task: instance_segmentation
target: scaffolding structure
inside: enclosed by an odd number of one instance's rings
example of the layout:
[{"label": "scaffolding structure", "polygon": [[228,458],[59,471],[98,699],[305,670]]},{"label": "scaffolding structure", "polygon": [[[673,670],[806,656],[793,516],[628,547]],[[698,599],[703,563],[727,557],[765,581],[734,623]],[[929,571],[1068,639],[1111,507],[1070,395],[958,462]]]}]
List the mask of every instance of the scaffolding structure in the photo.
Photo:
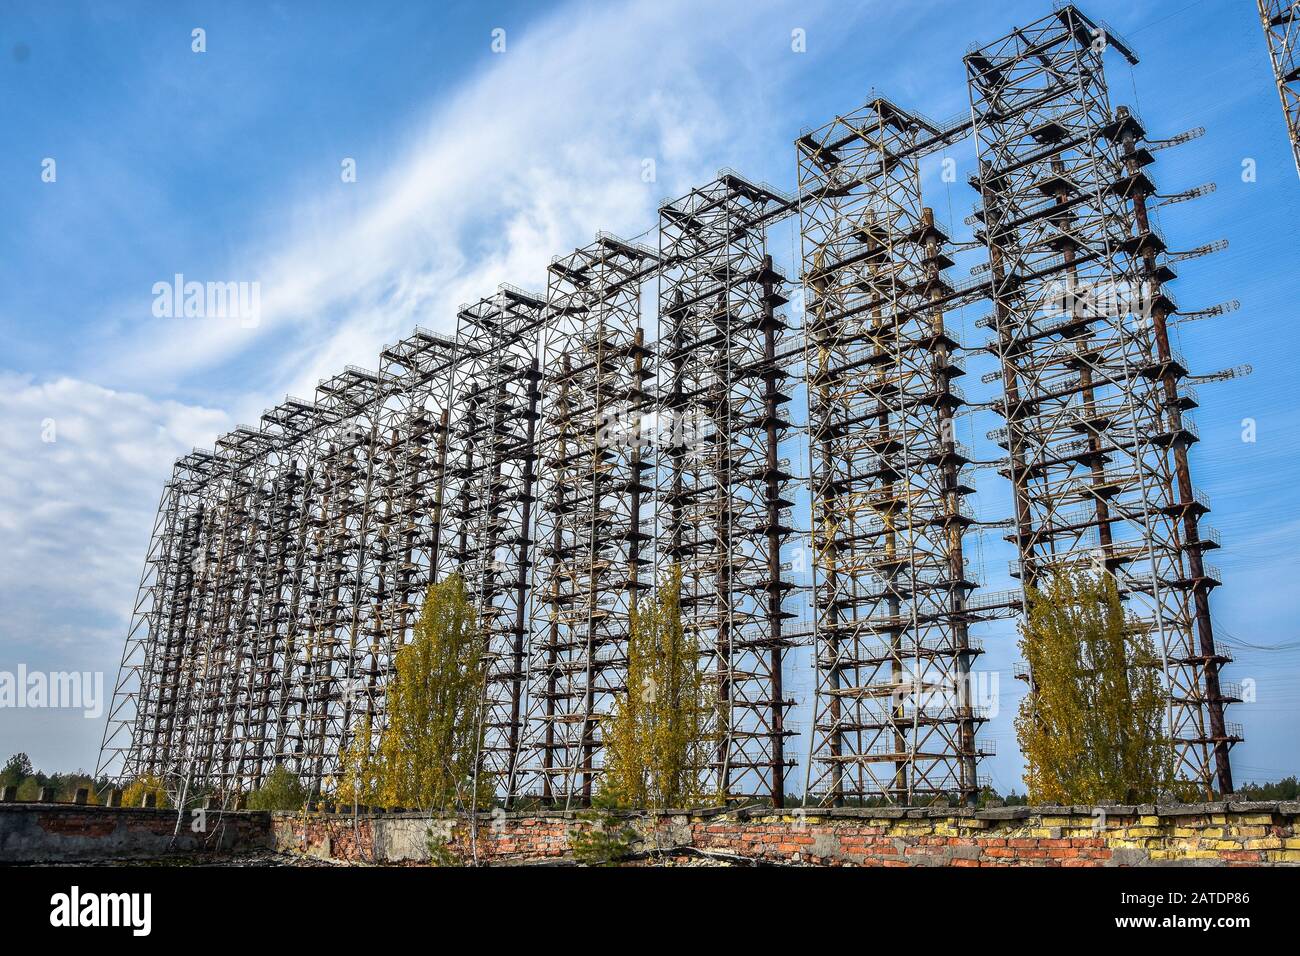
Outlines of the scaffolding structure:
[{"label": "scaffolding structure", "polygon": [[1147,216],[1146,199],[1156,190],[1143,168],[1154,160],[1141,124],[1128,109],[1111,109],[1102,60],[1109,47],[1136,64],[1136,55],[1117,37],[1069,5],[966,56],[978,159],[979,234],[989,248],[995,346],[1001,367],[1005,428],[992,435],[1008,452],[1019,553],[1015,574],[1031,589],[1052,569],[1097,568],[1109,572],[1158,643],[1169,701],[1167,721],[1182,775],[1209,788],[1216,775],[1221,792],[1232,792],[1227,750],[1241,735],[1225,726],[1218,670],[1227,659],[1215,650],[1207,596],[1220,581],[1201,553],[1218,542],[1198,533],[1198,519],[1208,508],[1192,488],[1186,451],[1199,437],[1184,411],[1196,403],[1178,387],[1189,370],[1168,344],[1167,319],[1177,309],[1163,285],[1175,276],[1165,241]]},{"label": "scaffolding structure", "polygon": [[782,807],[789,759],[785,754],[784,712],[792,703],[782,692],[782,663],[789,641],[783,634],[783,622],[795,616],[782,605],[794,585],[781,574],[781,547],[791,532],[790,462],[779,455],[779,442],[791,425],[784,406],[791,400],[783,390],[788,371],[777,359],[788,324],[777,310],[788,301],[781,291],[785,281],[767,253],[765,223],[790,208],[791,198],[725,170],[719,179],[659,208],[659,343],[658,349],[661,425],[656,495],[659,571],[674,566],[682,571],[681,602],[684,630],[694,636],[704,656],[715,706],[705,732],[716,742],[705,792],[770,799]]},{"label": "scaffolding structure", "polygon": [[163,495],[99,758],[122,779],[156,775],[179,791],[178,781],[201,781],[227,796],[256,785],[274,767],[282,764],[320,788],[330,786],[349,735],[366,725],[377,738],[384,691],[395,650],[410,637],[416,601],[429,582],[439,540],[436,500],[446,451],[446,402],[455,349],[449,340],[420,329],[383,353],[380,374],[353,368],[320,384],[313,402],[291,397],[263,415],[260,429],[241,427],[220,439],[213,451],[195,451],[179,460]]},{"label": "scaffolding structure", "polygon": [[649,249],[602,233],[593,243],[555,261],[549,266],[548,321],[541,343],[544,390],[538,446],[539,478],[528,728],[520,778],[510,789],[517,798],[555,804],[590,803],[601,766],[601,722],[625,687],[626,643],[630,618],[639,593],[649,587],[652,483],[646,473],[654,466],[646,450],[653,421],[652,363],[641,319],[642,286],[657,266],[657,255]]},{"label": "scaffolding structure", "polygon": [[986,716],[970,695],[969,672],[982,647],[967,632],[976,617],[966,601],[976,583],[967,573],[962,543],[973,518],[962,473],[972,454],[955,439],[954,418],[966,401],[954,379],[966,373],[957,342],[945,327],[944,313],[973,294],[949,282],[949,238],[922,199],[919,158],[969,130],[961,122],[940,128],[880,97],[798,140],[807,314],[806,335],[812,491],[817,690],[807,794],[831,802],[876,798],[905,804],[954,795],[972,802],[978,793],[976,729]]},{"label": "scaffolding structure", "polygon": [[1261,22],[1269,50],[1270,60],[1281,103],[1297,171],[1300,175],[1300,0],[1257,0]]},{"label": "scaffolding structure", "polygon": [[[1221,578],[1203,557],[1219,544],[1190,473],[1197,396],[1188,366],[1169,341],[1172,322],[1228,310],[1181,311],[1168,288],[1176,264],[1222,247],[1171,252],[1153,217],[1155,154],[1196,134],[1153,140],[1133,111],[1110,103],[1103,60],[1108,50],[1137,62],[1125,42],[1069,4],[965,56],[970,112],[940,124],[880,96],[797,139],[798,197],[729,172],[659,208],[656,249],[606,234],[551,263],[544,297],[509,286],[458,311],[452,337],[421,329],[380,353],[376,372],[354,367],[321,382],[311,400],[291,398],[175,464],[159,504],[96,768],[118,781],[157,775],[177,794],[194,785],[233,800],[283,765],[321,794],[336,786],[341,753],[378,744],[396,652],[410,640],[428,586],[461,575],[488,646],[476,766],[504,804],[590,805],[605,765],[602,723],[625,692],[628,625],[637,602],[672,568],[681,570],[683,627],[697,642],[713,705],[705,731],[712,748],[701,792],[782,806],[791,787],[788,649],[808,637],[815,676],[804,783],[805,801],[916,804],[977,799],[987,714],[971,688],[982,646],[971,627],[1024,609],[1029,592],[1055,571],[1084,568],[1113,574],[1128,608],[1157,639],[1180,775],[1209,791],[1232,793],[1229,751],[1243,734],[1223,713],[1241,692],[1222,679],[1208,597]],[[977,155],[972,239],[957,242],[926,200],[923,159],[962,142]],[[969,548],[979,532],[1011,527],[1013,592],[981,591]],[[801,237],[802,330],[785,316],[789,284],[771,255],[771,227],[794,216]],[[956,422],[972,414],[1000,414],[999,461],[982,461],[956,438]],[[976,518],[971,472],[994,466],[1009,484],[1010,518]],[[996,400],[969,402],[957,382],[972,357],[995,361]],[[796,499],[810,502],[811,581],[793,569]],[[962,343],[950,327],[955,311],[984,300],[988,343]],[[1260,4],[1266,23],[1290,32],[1294,6]],[[952,278],[957,256],[988,253],[965,281]],[[811,634],[791,625],[806,593],[813,611]],[[801,431],[808,437],[807,464],[790,460]]]},{"label": "scaffolding structure", "polygon": [[447,544],[438,577],[461,574],[487,645],[487,673],[481,706],[482,754],[477,766],[492,778],[496,791],[505,797],[515,776],[524,721],[533,536],[533,519],[541,374],[537,352],[546,304],[544,299],[503,283],[497,294],[459,309],[456,336],[460,349],[454,371],[450,421],[455,456],[448,464],[450,490],[445,490]]}]

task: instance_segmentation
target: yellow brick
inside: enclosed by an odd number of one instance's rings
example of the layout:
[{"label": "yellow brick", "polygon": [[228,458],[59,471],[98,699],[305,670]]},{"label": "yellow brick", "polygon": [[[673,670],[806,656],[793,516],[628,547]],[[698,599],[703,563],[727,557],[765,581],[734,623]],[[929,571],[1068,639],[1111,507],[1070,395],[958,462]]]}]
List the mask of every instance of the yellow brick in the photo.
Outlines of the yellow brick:
[{"label": "yellow brick", "polygon": [[1162,830],[1156,827],[1141,826],[1128,828],[1125,832],[1128,837],[1153,837],[1162,835]]},{"label": "yellow brick", "polygon": [[1245,845],[1246,849],[1253,850],[1270,850],[1279,849],[1283,846],[1281,839],[1276,837],[1268,837],[1270,838],[1250,839],[1246,840]]},{"label": "yellow brick", "polygon": [[1271,828],[1266,826],[1238,826],[1230,829],[1233,835],[1241,837],[1261,837],[1271,835]]},{"label": "yellow brick", "polygon": [[1215,851],[1233,851],[1242,849],[1242,844],[1240,841],[1226,840],[1219,840],[1215,841],[1209,841]]},{"label": "yellow brick", "polygon": [[1160,818],[1155,815],[1144,815],[1139,817],[1139,825],[1145,827],[1154,827],[1160,825]]},{"label": "yellow brick", "polygon": [[1290,850],[1295,849],[1300,851],[1300,837],[1285,838],[1284,845],[1285,849]]},{"label": "yellow brick", "polygon": [[1273,818],[1271,814],[1250,814],[1237,818],[1240,823],[1258,825],[1269,825],[1273,822]]}]

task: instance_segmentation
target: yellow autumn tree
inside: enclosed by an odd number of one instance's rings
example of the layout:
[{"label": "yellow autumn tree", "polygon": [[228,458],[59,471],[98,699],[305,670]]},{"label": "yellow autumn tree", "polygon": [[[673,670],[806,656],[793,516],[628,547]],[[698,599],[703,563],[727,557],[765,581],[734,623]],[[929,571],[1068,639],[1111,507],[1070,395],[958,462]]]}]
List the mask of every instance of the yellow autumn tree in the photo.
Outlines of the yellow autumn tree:
[{"label": "yellow autumn tree", "polygon": [[1160,659],[1148,628],[1126,613],[1111,574],[1063,573],[1051,575],[1043,591],[1029,591],[1027,617],[1021,629],[1020,645],[1034,684],[1022,703],[1015,725],[1027,765],[1026,778],[1031,803],[1090,804],[1109,800],[1127,803],[1155,802],[1176,790],[1174,753],[1165,726],[1167,696],[1162,685]]},{"label": "yellow autumn tree", "polygon": [[122,805],[128,807],[140,807],[146,794],[154,794],[157,808],[165,808],[169,806],[169,801],[165,785],[162,779],[155,775],[148,774],[135,778],[125,789],[122,796]]},{"label": "yellow autumn tree", "polygon": [[[475,765],[480,756],[483,731],[482,708],[487,663],[485,635],[481,633],[462,578],[454,575],[428,589],[411,641],[396,652],[394,672],[385,691],[386,723],[374,747],[369,719],[362,718],[342,756],[337,798],[370,805],[448,810],[471,805]],[[479,780],[479,806],[490,805],[494,782],[484,774]]]},{"label": "yellow autumn tree", "polygon": [[709,741],[705,731],[710,708],[697,641],[684,631],[680,606],[681,570],[674,565],[649,600],[638,603],[631,614],[627,646],[627,692],[618,698],[612,714],[604,721],[605,767],[601,795],[607,803],[636,808],[683,808],[696,805],[703,799],[702,781],[709,757]]}]

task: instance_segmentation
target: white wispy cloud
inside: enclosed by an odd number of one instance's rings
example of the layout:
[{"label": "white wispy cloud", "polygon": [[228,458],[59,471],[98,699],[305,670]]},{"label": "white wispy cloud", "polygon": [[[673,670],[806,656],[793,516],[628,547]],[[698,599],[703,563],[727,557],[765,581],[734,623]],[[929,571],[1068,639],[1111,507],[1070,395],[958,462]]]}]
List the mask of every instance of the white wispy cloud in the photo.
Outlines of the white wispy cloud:
[{"label": "white wispy cloud", "polygon": [[[251,238],[226,277],[262,283],[262,322],[254,331],[223,320],[176,320],[144,330],[114,357],[112,373],[132,381],[177,379],[227,362],[267,369],[240,415],[248,418],[286,392],[307,395],[318,380],[348,364],[369,364],[383,344],[407,334],[416,325],[447,329],[459,304],[491,293],[501,281],[532,288],[542,287],[549,258],[590,240],[598,229],[635,234],[653,225],[658,201],[711,177],[719,164],[744,162],[775,124],[755,80],[790,68],[788,13],[758,10],[742,17],[747,32],[768,32],[770,44],[745,46],[747,59],[725,47],[744,4],[721,4],[706,9],[680,2],[568,7],[517,35],[448,101],[430,105],[425,124],[385,170],[361,165],[356,184],[298,194],[285,204],[280,232]],[[728,67],[705,78],[698,69],[714,55],[725,55]],[[657,182],[642,181],[645,159],[655,160]],[[274,362],[261,361],[257,352],[274,351]],[[358,202],[348,189],[366,190]]]},{"label": "white wispy cloud", "polygon": [[175,458],[230,426],[229,418],[220,411],[111,390],[69,378],[39,383],[30,376],[0,371],[0,541],[0,592],[4,597],[4,652],[10,655],[59,653],[67,658],[98,653],[121,642],[143,561],[162,481]]}]

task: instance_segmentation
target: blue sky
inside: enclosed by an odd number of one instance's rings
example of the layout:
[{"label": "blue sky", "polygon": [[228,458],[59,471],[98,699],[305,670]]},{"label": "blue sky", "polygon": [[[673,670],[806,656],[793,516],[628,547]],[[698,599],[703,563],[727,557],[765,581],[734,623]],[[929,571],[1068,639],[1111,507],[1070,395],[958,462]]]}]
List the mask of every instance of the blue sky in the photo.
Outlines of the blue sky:
[{"label": "blue sky", "polygon": [[[292,394],[310,395],[317,380],[346,364],[371,366],[380,347],[419,325],[448,331],[457,305],[490,292],[501,282],[541,289],[550,257],[589,241],[598,228],[633,237],[654,224],[656,204],[729,167],[789,190],[795,186],[794,136],[864,101],[873,87],[932,117],[967,109],[961,54],[1047,12],[1046,2],[685,3],[292,3],[52,4],[0,2],[0,202],[9,222],[0,236],[0,670],[102,670],[111,686],[159,492],[173,458]],[[1113,100],[1135,105],[1155,136],[1204,125],[1206,136],[1160,154],[1153,175],[1165,193],[1215,181],[1213,196],[1161,210],[1160,223],[1176,249],[1227,237],[1227,251],[1182,265],[1174,294],[1188,310],[1239,298],[1239,312],[1183,327],[1179,343],[1199,374],[1250,362],[1251,378],[1203,387],[1193,477],[1212,499],[1226,585],[1213,596],[1216,623],[1237,658],[1225,677],[1256,681],[1257,702],[1232,708],[1249,739],[1233,753],[1238,780],[1269,780],[1300,770],[1300,677],[1297,418],[1287,383],[1300,344],[1293,319],[1300,192],[1253,4],[1228,1],[1092,2],[1081,5],[1130,40],[1143,62],[1110,65]],[[0,710],[0,756],[23,748],[45,769],[93,766],[102,724],[66,710]],[[261,323],[154,318],[152,286],[179,273],[201,281],[260,281]],[[984,667],[1001,671],[1001,712],[986,730],[999,744],[988,770],[1001,790],[1022,786],[1011,721],[1020,687],[1009,675],[1017,656],[1012,622],[986,626]],[[926,161],[928,195],[959,237],[972,203],[970,149],[957,148],[958,184],[940,182],[937,156]],[[989,589],[1006,587],[1007,544],[991,536],[974,551]],[[980,474],[980,516],[1005,516],[1010,501],[995,475]],[[984,432],[997,423],[973,415],[963,437],[992,458]],[[793,277],[794,244],[788,230],[773,234],[773,251]],[[979,342],[978,306],[952,319],[968,344]],[[980,364],[973,359],[967,394],[978,400]],[[206,53],[191,51],[193,28],[206,30]],[[791,51],[793,29],[806,30],[807,52]],[[342,182],[341,162],[355,159],[357,182]],[[1245,418],[1256,420],[1257,441],[1240,440]],[[56,160],[57,181],[42,182],[44,159]],[[505,30],[505,52],[492,52],[493,29]],[[655,159],[656,182],[642,181],[644,159]],[[56,422],[56,441],[41,441],[46,419]],[[1242,181],[1244,160],[1254,160],[1255,182]]]}]

